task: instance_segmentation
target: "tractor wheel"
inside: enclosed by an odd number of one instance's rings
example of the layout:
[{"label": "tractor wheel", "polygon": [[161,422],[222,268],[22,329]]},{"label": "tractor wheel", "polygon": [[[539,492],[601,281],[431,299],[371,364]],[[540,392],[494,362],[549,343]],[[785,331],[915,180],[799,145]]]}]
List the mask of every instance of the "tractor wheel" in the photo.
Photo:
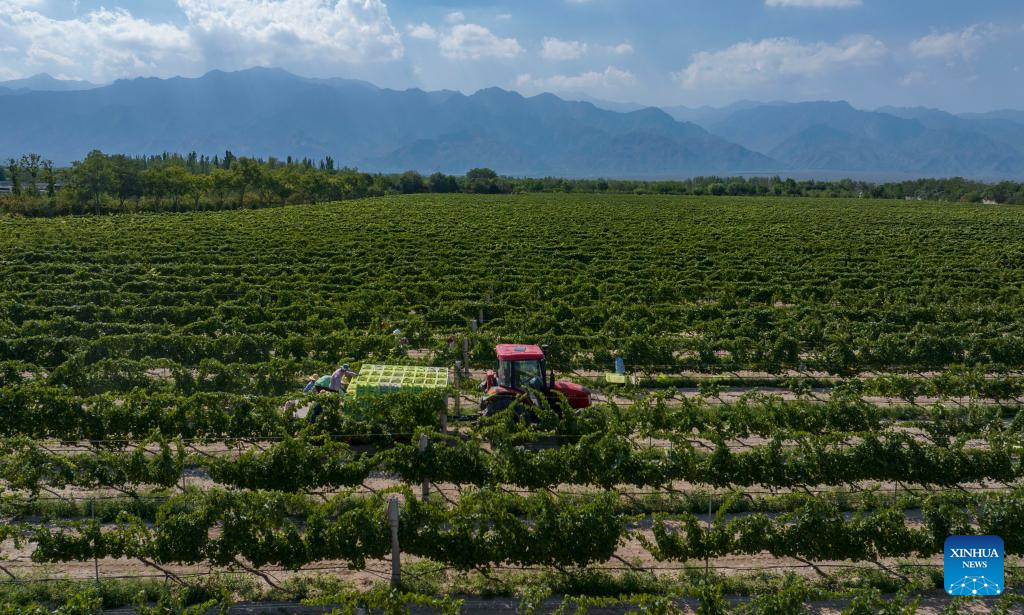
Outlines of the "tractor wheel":
[{"label": "tractor wheel", "polygon": [[514,399],[507,397],[495,397],[484,402],[483,409],[483,416],[487,417],[492,416],[508,408],[512,403]]}]

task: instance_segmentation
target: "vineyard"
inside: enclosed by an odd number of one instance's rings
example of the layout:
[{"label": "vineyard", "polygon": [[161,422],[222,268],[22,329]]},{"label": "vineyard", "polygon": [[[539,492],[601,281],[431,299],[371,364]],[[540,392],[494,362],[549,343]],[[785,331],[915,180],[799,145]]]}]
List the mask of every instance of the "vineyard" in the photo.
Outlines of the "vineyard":
[{"label": "vineyard", "polygon": [[[951,534],[997,534],[1005,540],[1008,589],[993,610],[1021,608],[1015,589],[1024,571],[1024,208],[888,201],[536,194],[532,195],[409,195],[322,205],[239,211],[0,220],[0,602],[79,612],[135,605],[137,612],[193,612],[244,599],[402,611],[409,602],[450,614],[481,596],[511,596],[522,613],[629,607],[645,612],[799,613],[804,603],[830,601],[832,612],[909,612],[943,595],[942,548]],[[514,407],[487,418],[475,417],[484,370],[493,367],[495,343],[544,343],[551,368],[594,391],[595,406],[578,412],[545,404],[527,424]],[[322,396],[322,412],[312,421],[283,410],[313,374],[328,374],[343,363],[433,365],[453,371],[448,391],[347,398]],[[630,375],[625,385],[605,381],[618,352]]]}]

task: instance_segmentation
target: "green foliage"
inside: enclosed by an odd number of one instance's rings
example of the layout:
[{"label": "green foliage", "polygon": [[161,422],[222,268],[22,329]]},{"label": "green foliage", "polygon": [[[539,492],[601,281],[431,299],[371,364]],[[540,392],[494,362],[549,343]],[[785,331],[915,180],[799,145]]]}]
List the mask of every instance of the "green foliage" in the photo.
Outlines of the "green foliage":
[{"label": "green foliage", "polygon": [[729,612],[728,605],[724,597],[722,585],[708,582],[698,583],[694,589],[694,596],[699,600],[699,604],[696,610],[697,615],[724,615]]},{"label": "green foliage", "polygon": [[768,592],[755,596],[750,603],[743,605],[737,610],[752,615],[799,615],[805,612],[805,604],[808,600],[810,591],[807,583],[800,578],[791,574],[786,577],[782,588],[775,592]]},{"label": "green foliage", "polygon": [[413,608],[430,609],[442,615],[458,615],[461,610],[462,600],[448,597],[433,597],[381,587],[377,587],[367,592],[347,592],[304,602],[310,605],[336,607],[330,613],[334,615],[354,615],[365,612],[383,615],[406,615],[412,613]]},{"label": "green foliage", "polygon": [[[335,584],[313,590],[294,580],[280,595],[340,594],[342,607],[404,612],[420,593],[441,589],[439,568],[492,574],[499,566],[536,567],[559,572],[522,597],[526,612],[553,590],[566,596],[559,609],[581,611],[611,605],[651,613],[676,612],[675,594],[694,594],[705,613],[725,612],[729,580],[713,577],[690,592],[693,575],[671,587],[640,571],[616,580],[588,566],[608,561],[647,519],[634,513],[658,512],[642,544],[658,559],[688,562],[754,553],[819,560],[864,561],[933,555],[951,533],[993,533],[1003,536],[1010,554],[1024,551],[1024,498],[1019,490],[967,495],[952,488],[963,483],[1013,483],[1020,478],[1024,347],[1020,340],[1023,217],[1016,208],[844,201],[756,200],[646,197],[445,195],[250,212],[0,220],[0,479],[5,490],[0,537],[29,545],[38,563],[141,557],[158,565],[278,566],[290,571],[327,560],[359,569],[390,552],[386,497],[401,492],[401,551],[419,558],[428,580],[404,588],[356,595]],[[557,407],[536,407],[537,424],[527,426],[513,408],[449,434],[439,434],[440,395],[398,394],[358,400],[319,395],[322,413],[312,424],[281,410],[312,373],[327,373],[343,361],[450,364],[462,355],[453,333],[467,336],[471,367],[491,366],[496,341],[547,342],[549,363],[560,371],[607,369],[617,351],[652,394],[628,406],[602,405],[579,412]],[[516,183],[480,169],[461,180],[410,173],[387,179],[302,163],[263,163],[239,158],[137,160],[91,154],[54,198],[18,196],[78,211],[242,207],[405,191],[507,191]],[[712,523],[701,520],[712,488],[739,492],[757,486],[783,490],[882,482],[941,488],[913,498],[868,491],[844,497],[789,495],[742,502],[716,495]],[[188,595],[146,593],[138,608],[147,612],[185,612],[225,598],[201,587]],[[793,580],[743,606],[750,613],[790,613],[813,596]],[[661,489],[683,482],[702,486],[674,499],[629,502],[615,490],[625,486]],[[914,602],[869,594],[855,597],[849,612],[913,612]],[[342,492],[321,502],[304,492],[357,487],[373,476],[403,485],[368,497]],[[54,502],[36,496],[55,489],[125,491],[118,500]],[[88,609],[92,597],[65,594],[19,601]],[[407,489],[423,481],[446,484],[445,493],[420,502]],[[193,472],[205,473],[219,488],[175,490]],[[711,192],[744,193],[738,183],[716,177]],[[587,496],[549,493],[562,484],[592,487]],[[892,592],[894,580],[860,571],[869,584]],[[737,387],[779,387],[781,395],[731,392]],[[465,326],[483,307],[486,319],[473,335]],[[36,162],[24,160],[13,165],[26,178]],[[923,521],[908,521],[907,507],[921,508]],[[871,396],[901,400],[899,405],[874,405]],[[514,488],[543,490],[528,497],[508,492]],[[764,185],[799,191],[796,181]],[[642,395],[632,383],[614,392]],[[425,605],[452,610],[454,601]]]}]

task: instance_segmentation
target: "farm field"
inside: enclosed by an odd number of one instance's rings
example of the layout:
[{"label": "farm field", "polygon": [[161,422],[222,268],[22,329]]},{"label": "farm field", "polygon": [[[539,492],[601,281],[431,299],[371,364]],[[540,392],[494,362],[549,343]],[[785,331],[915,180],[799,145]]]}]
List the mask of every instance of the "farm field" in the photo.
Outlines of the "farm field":
[{"label": "farm field", "polygon": [[[926,606],[942,595],[941,552],[950,533],[998,534],[1007,544],[1007,584],[1020,583],[1024,537],[1024,207],[859,200],[534,194],[509,196],[419,195],[260,210],[0,220],[0,578],[0,601],[60,578],[91,588],[105,578],[107,606],[115,606],[116,582],[188,587],[197,602],[229,587],[234,599],[326,599],[388,582],[391,552],[388,500],[397,493],[404,589],[418,595],[510,595],[525,603],[554,595],[627,595],[653,609],[670,597],[713,606],[718,589],[748,612],[769,612],[774,600],[830,602],[835,613],[903,588],[924,596]],[[592,387],[597,404],[579,413],[541,408],[538,425],[524,426],[511,411],[474,421],[480,381],[501,342],[543,343],[559,376]],[[323,415],[312,424],[281,412],[312,374],[327,374],[342,363],[453,365],[468,358],[468,371],[451,394],[397,394],[356,402],[325,398]],[[618,350],[633,378],[624,386],[603,382]]]}]

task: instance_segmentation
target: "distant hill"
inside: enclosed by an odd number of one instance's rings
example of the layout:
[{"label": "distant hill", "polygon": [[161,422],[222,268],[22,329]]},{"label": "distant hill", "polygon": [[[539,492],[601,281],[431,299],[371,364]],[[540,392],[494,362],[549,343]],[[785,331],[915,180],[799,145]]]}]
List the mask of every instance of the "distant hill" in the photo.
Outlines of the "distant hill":
[{"label": "distant hill", "polygon": [[998,124],[999,120],[969,120],[932,110],[889,109],[885,113],[857,110],[845,102],[810,102],[765,105],[737,111],[709,127],[714,134],[776,159],[792,169],[884,173],[898,173],[933,176],[959,175],[985,178],[1024,177],[1024,133],[1011,123]]},{"label": "distant hill", "polygon": [[92,89],[100,86],[87,81],[65,80],[57,79],[45,73],[40,73],[27,78],[0,82],[0,89],[5,89],[13,91],[72,91]]},{"label": "distant hill", "polygon": [[36,92],[0,97],[0,116],[19,119],[5,128],[5,137],[0,143],[0,157],[35,151],[62,163],[84,156],[90,149],[148,155],[165,151],[219,153],[230,147],[237,155],[332,157],[340,164],[381,171],[407,170],[461,172],[475,166],[489,166],[505,174],[591,176],[685,176],[695,174],[777,170],[781,166],[767,157],[727,142],[692,124],[680,123],[655,108],[625,114],[602,110],[589,103],[565,101],[549,94],[528,98],[492,87],[467,97],[459,92],[381,89],[360,81],[307,79],[276,69],[254,69],[230,73],[214,71],[198,79],[133,79],[90,90],[66,92]]},{"label": "distant hill", "polygon": [[1024,124],[1024,111],[1018,110],[999,110],[995,111],[982,113],[969,113],[959,114],[959,117],[966,119],[984,119],[1007,120],[1019,123]]},{"label": "distant hill", "polygon": [[[973,118],[954,115],[941,110],[921,107],[907,108],[884,107],[877,111],[907,119],[916,120],[928,128],[979,134],[984,135],[995,141],[1007,144],[1024,152],[1024,123],[988,114],[981,114]],[[1024,121],[1024,113],[1021,118]]]},{"label": "distant hill", "polygon": [[588,102],[601,109],[623,113],[627,113],[644,109],[650,106],[632,102],[617,102],[593,97],[581,92],[559,92],[562,98],[568,101]]},{"label": "distant hill", "polygon": [[685,121],[695,123],[706,128],[723,120],[737,111],[748,109],[764,105],[765,103],[750,101],[739,101],[723,107],[704,106],[693,108],[680,105],[661,107],[664,111],[679,121]]},{"label": "distant hill", "polygon": [[727,172],[736,170],[765,171],[780,167],[774,161],[713,136],[695,125],[677,122],[660,110],[652,108],[626,113],[618,113],[602,110],[589,103],[566,102],[548,93],[527,99],[513,92],[491,88],[467,97],[454,97],[445,102],[446,112],[456,111],[457,122],[436,137],[419,140],[371,162],[371,167],[386,169],[418,168],[418,161],[433,161],[440,169],[452,171],[471,167],[483,160],[495,168],[512,174],[547,175],[672,176]]},{"label": "distant hill", "polygon": [[0,84],[0,114],[5,120],[0,159],[34,151],[62,165],[83,157],[92,149],[137,155],[195,151],[212,156],[230,148],[236,155],[322,158],[330,155],[336,163],[372,171],[464,172],[474,166],[490,166],[502,174],[535,176],[675,178],[697,175],[776,174],[800,177],[964,176],[974,178],[1024,178],[1024,124],[1014,120],[1021,112],[1003,111],[968,116],[921,108],[888,108],[877,111],[861,111],[844,102],[774,103],[739,102],[724,108],[649,107],[601,101],[568,101],[548,93],[530,97],[493,87],[468,95],[453,91],[391,90],[361,80],[304,78],[278,69],[252,69],[235,72],[213,71],[199,78],[121,80],[106,86],[57,80],[45,75]]}]

